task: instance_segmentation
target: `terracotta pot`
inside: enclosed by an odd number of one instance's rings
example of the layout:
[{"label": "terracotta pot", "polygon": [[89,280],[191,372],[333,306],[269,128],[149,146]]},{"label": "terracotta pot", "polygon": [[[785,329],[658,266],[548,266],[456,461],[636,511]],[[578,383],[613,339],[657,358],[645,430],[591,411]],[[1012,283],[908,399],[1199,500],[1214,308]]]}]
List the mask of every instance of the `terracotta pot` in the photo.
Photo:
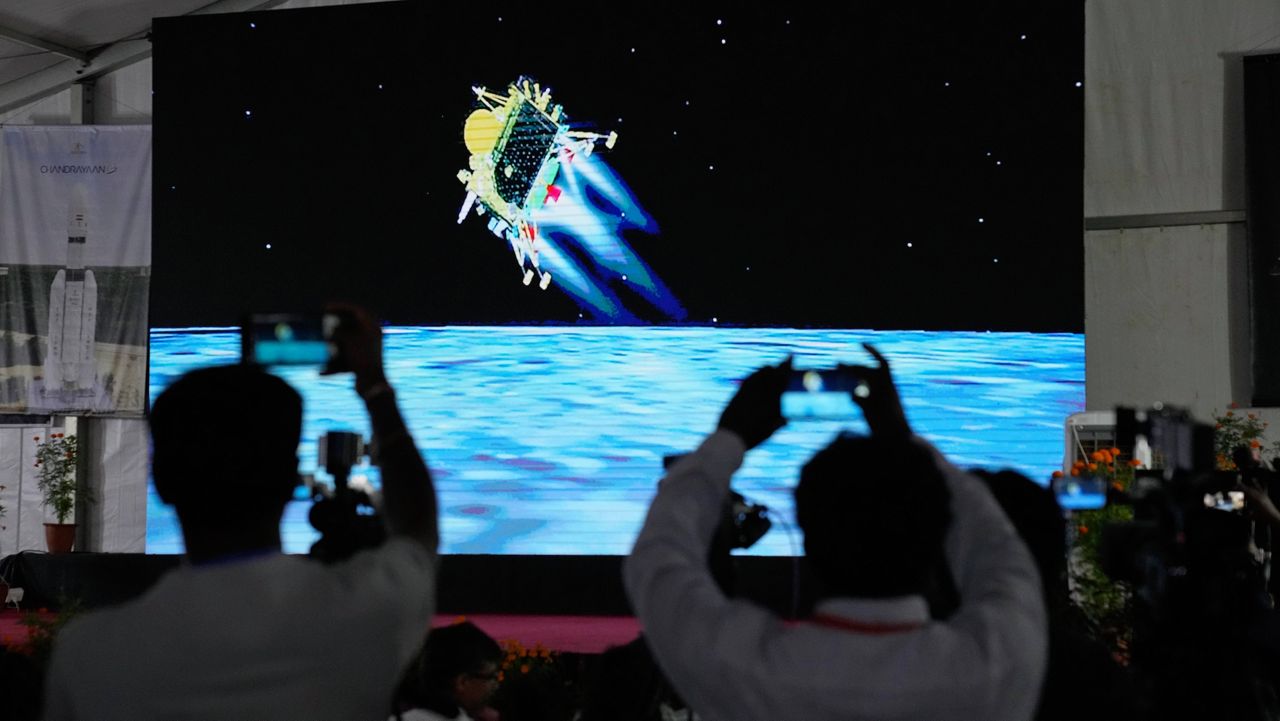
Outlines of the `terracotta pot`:
[{"label": "terracotta pot", "polygon": [[76,524],[44,523],[47,549],[52,553],[66,553],[72,550],[75,539]]}]

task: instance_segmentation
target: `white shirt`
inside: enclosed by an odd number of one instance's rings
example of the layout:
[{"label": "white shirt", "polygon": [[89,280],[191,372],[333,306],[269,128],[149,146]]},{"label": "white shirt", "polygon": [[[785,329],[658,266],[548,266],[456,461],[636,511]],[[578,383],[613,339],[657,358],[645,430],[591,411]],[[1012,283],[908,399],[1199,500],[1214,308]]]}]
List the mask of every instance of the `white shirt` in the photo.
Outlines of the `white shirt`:
[{"label": "white shirt", "polygon": [[698,450],[675,465],[663,482],[624,570],[627,589],[657,661],[686,702],[708,721],[879,719],[1023,721],[1033,716],[1046,663],[1047,642],[1046,619],[1037,571],[1028,552],[985,487],[935,454],[951,493],[952,520],[945,549],[962,600],[959,610],[947,621],[930,621],[924,600],[917,597],[883,600],[839,599],[822,604],[817,611],[861,625],[920,625],[912,631],[870,633],[809,623],[788,624],[755,604],[725,598],[709,574],[706,555],[733,472],[740,466],[746,449],[732,432],[716,432]]},{"label": "white shirt", "polygon": [[180,567],[164,576],[151,590],[133,602],[73,620],[59,635],[49,672],[46,693],[46,720],[74,719],[234,719],[385,720],[404,668],[423,644],[435,600],[436,558],[418,542],[394,537],[379,548],[363,552],[333,567],[277,553],[219,564]]}]

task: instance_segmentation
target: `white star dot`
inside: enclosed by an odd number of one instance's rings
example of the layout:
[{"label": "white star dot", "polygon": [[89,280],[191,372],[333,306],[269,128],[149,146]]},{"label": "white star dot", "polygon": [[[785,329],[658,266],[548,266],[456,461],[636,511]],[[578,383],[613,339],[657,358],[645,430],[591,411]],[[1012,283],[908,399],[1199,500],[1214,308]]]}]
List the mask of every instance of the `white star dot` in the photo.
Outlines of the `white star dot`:
[{"label": "white star dot", "polygon": [[629,49],[631,53],[635,53],[636,52],[636,48],[633,47]]},{"label": "white star dot", "polygon": [[913,243],[909,242],[907,242],[906,245],[908,248],[912,248],[913,247]]},{"label": "white star dot", "polygon": [[250,22],[249,25],[250,28],[256,28],[256,23],[252,22]]},{"label": "white star dot", "polygon": [[998,160],[994,163],[997,165],[1002,165],[1002,161]]},{"label": "white star dot", "polygon": [[1020,40],[1025,40],[1027,39],[1027,35],[1023,34],[1020,36]]},{"label": "white star dot", "polygon": [[998,263],[999,261],[999,259],[997,258],[993,258],[993,263]]},{"label": "white star dot", "polygon": [[714,169],[714,165],[709,165],[708,168],[713,171]]},{"label": "white star dot", "polygon": [[720,42],[721,42],[722,45],[726,44],[726,39],[722,38]]},{"label": "white star dot", "polygon": [[713,323],[717,323],[718,322],[718,318],[716,317],[714,317],[711,319]]},{"label": "white star dot", "polygon": [[1078,88],[1082,87],[1083,83],[1081,81],[1077,81],[1074,86]]},{"label": "white star dot", "polygon": [[625,274],[622,275],[622,280],[625,281],[627,281],[628,280],[628,276]]},{"label": "white star dot", "polygon": [[268,244],[265,244],[265,248],[269,250],[273,247],[272,246],[270,243],[266,243]]},{"label": "white star dot", "polygon": [[251,110],[247,110],[247,108],[244,112],[244,115],[247,117],[251,116]]},{"label": "white star dot", "polygon": [[981,217],[978,218],[978,223],[984,223],[985,221],[985,219]]},{"label": "white star dot", "polygon": [[716,21],[716,25],[722,25],[723,23],[722,19],[717,19]]},{"label": "white star dot", "polygon": [[949,81],[945,81],[947,82],[944,82],[944,87],[948,87],[950,86],[950,82]]}]

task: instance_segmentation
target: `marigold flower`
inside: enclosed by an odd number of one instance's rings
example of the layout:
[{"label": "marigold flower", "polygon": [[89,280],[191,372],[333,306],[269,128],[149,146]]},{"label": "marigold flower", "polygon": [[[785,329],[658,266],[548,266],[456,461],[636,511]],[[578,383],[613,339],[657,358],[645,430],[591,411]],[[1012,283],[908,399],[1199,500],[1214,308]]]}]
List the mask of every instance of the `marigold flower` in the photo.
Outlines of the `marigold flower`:
[{"label": "marigold flower", "polygon": [[1099,450],[1094,452],[1090,454],[1090,460],[1097,462],[1102,461],[1105,456],[1103,451]]},{"label": "marigold flower", "polygon": [[1087,467],[1089,471],[1096,471],[1097,469],[1097,464],[1093,463],[1089,463]]},{"label": "marigold flower", "polygon": [[1079,525],[1077,531],[1082,534],[1086,534],[1089,532],[1089,528],[1087,526],[1083,525]]},{"label": "marigold flower", "polygon": [[520,667],[520,673],[525,674],[529,673],[530,667],[528,664],[525,664]]},{"label": "marigold flower", "polygon": [[1071,477],[1078,477],[1081,473],[1081,469],[1077,467],[1073,467],[1070,472]]},{"label": "marigold flower", "polygon": [[1127,464],[1134,468],[1140,468],[1143,464],[1141,460],[1135,459],[1130,459]]},{"label": "marigold flower", "polygon": [[1118,482],[1114,482],[1110,485],[1117,491],[1123,491],[1124,489],[1121,483]]},{"label": "marigold flower", "polygon": [[1059,470],[1055,470],[1051,475],[1051,478],[1056,479],[1061,478],[1064,476],[1063,472]]}]

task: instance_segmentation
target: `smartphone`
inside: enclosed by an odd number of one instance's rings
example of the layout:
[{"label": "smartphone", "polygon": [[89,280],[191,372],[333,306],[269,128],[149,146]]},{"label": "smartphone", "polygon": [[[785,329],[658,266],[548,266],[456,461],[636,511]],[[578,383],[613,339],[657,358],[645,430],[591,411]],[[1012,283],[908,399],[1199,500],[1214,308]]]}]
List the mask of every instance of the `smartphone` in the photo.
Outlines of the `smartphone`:
[{"label": "smartphone", "polygon": [[837,369],[796,369],[792,373],[781,401],[782,415],[789,420],[849,420],[858,417],[860,412],[854,400],[855,394],[864,398],[868,391],[866,383],[849,371]]},{"label": "smartphone", "polygon": [[1082,476],[1078,477],[1065,476],[1053,480],[1052,487],[1060,507],[1066,510],[1090,510],[1102,508],[1106,506],[1107,482],[1103,479]]},{"label": "smartphone", "polygon": [[1240,513],[1244,511],[1246,503],[1245,494],[1241,491],[1233,491],[1229,490],[1212,493],[1205,493],[1203,499],[1204,507],[1220,511]]},{"label": "smartphone", "polygon": [[241,348],[243,361],[264,366],[297,365],[327,368],[333,365],[338,351],[331,338],[339,322],[338,316],[329,313],[307,314],[277,314],[251,314],[241,326]]}]

